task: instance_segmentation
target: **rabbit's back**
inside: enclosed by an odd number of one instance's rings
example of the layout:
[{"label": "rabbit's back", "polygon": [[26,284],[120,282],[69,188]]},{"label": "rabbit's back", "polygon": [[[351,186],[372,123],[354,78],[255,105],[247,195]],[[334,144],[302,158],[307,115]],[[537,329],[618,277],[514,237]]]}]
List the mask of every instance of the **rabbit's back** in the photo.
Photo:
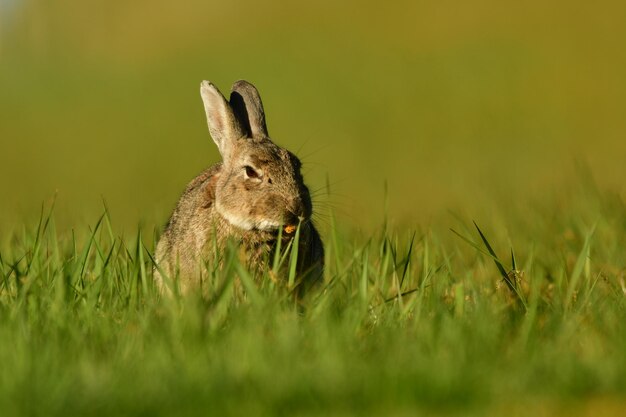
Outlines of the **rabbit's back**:
[{"label": "rabbit's back", "polygon": [[171,279],[177,275],[183,280],[188,279],[193,275],[202,273],[197,256],[206,250],[207,239],[213,230],[220,227],[214,208],[215,199],[214,192],[214,182],[222,164],[216,164],[203,171],[189,183],[179,200],[171,216],[157,245],[156,256],[158,267],[155,272],[157,286],[162,290],[165,284],[158,268],[166,273]]}]

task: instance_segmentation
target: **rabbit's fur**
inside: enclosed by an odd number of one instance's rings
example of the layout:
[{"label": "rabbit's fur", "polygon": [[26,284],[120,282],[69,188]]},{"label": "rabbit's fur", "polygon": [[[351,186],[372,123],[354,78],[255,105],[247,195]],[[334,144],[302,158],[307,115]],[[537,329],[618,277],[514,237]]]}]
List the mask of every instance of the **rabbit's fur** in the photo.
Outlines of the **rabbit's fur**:
[{"label": "rabbit's fur", "polygon": [[238,242],[243,261],[251,268],[263,268],[263,260],[272,259],[280,227],[286,226],[283,233],[283,249],[294,234],[295,226],[301,224],[297,270],[302,290],[321,278],[324,254],[322,241],[311,220],[312,204],[308,189],[304,184],[300,169],[301,163],[295,155],[273,143],[268,135],[262,103],[258,92],[252,84],[242,80],[233,84],[229,103],[212,83],[204,80],[201,84],[201,92],[211,136],[219,149],[223,162],[211,166],[191,181],[179,201],[157,245],[155,279],[159,290],[166,291],[178,283],[182,292],[199,289],[208,264],[219,261],[228,241]]}]

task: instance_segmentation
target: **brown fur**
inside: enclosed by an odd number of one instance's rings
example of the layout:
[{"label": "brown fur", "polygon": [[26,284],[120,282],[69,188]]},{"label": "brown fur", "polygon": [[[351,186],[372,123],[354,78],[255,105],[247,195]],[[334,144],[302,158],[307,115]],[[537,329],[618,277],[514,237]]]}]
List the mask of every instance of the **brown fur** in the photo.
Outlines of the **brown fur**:
[{"label": "brown fur", "polygon": [[[210,82],[201,83],[201,91],[211,135],[221,153],[223,161],[205,170],[190,182],[180,199],[157,245],[155,279],[160,290],[164,291],[173,283],[178,283],[182,292],[197,289],[205,276],[206,262],[215,262],[215,255],[222,255],[229,240],[239,244],[246,264],[253,269],[264,267],[263,260],[273,258],[279,227],[301,223],[301,229],[297,270],[303,289],[321,278],[324,254],[322,241],[311,220],[312,206],[308,190],[300,172],[301,163],[295,155],[273,143],[268,136],[262,103],[255,87],[244,81],[234,83],[229,103]],[[284,235],[284,245],[293,237]],[[170,280],[165,280],[158,269],[165,273]]]}]

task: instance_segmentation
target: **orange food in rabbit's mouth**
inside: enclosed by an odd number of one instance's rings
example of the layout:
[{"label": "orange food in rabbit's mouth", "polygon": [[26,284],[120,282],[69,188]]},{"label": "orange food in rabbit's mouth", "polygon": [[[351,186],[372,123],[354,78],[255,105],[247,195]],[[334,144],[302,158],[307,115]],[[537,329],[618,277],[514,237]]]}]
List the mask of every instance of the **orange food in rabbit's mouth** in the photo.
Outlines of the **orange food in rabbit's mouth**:
[{"label": "orange food in rabbit's mouth", "polygon": [[294,225],[288,225],[284,227],[284,232],[288,234],[289,234],[293,233],[296,229],[297,227]]}]

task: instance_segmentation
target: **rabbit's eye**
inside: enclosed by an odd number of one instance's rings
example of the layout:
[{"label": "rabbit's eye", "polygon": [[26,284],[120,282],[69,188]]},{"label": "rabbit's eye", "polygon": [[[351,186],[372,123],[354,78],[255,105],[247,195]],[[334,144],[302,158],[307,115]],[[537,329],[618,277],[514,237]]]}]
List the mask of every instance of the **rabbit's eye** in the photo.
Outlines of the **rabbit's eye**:
[{"label": "rabbit's eye", "polygon": [[256,179],[260,178],[261,175],[255,169],[250,166],[245,166],[245,172],[247,177],[249,178]]}]

